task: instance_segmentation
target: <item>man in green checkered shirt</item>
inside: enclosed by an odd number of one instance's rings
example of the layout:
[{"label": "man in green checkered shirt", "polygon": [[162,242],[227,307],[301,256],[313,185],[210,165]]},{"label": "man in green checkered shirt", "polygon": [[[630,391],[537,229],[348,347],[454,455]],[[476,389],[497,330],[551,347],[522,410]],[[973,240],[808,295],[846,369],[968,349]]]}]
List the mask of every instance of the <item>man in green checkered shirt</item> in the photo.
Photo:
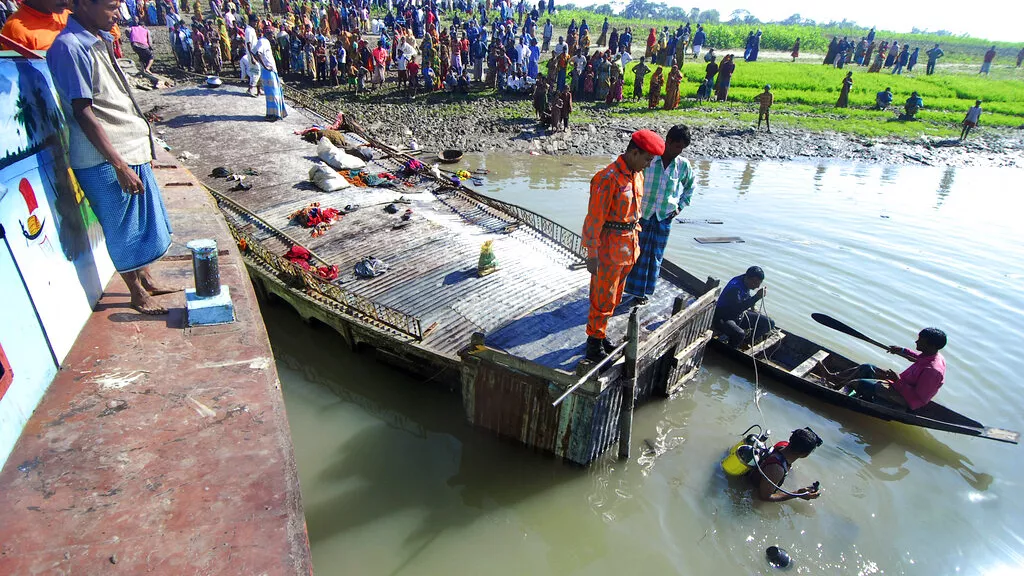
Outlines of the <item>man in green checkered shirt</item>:
[{"label": "man in green checkered shirt", "polygon": [[624,291],[633,296],[638,304],[645,304],[649,296],[654,293],[673,219],[690,203],[694,181],[694,172],[688,160],[679,155],[692,142],[689,127],[681,124],[672,127],[667,134],[664,156],[656,157],[644,173],[645,190],[642,202],[639,238],[640,255],[627,278]]}]

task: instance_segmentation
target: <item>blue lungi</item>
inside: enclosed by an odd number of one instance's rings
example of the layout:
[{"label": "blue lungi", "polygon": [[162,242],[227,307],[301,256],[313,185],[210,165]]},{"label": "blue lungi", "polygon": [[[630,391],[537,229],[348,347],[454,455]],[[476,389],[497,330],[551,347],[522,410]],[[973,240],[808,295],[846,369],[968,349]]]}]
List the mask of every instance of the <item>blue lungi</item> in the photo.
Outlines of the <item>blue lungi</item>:
[{"label": "blue lungi", "polygon": [[261,77],[266,98],[266,115],[269,119],[273,117],[280,118],[284,118],[288,116],[283,97],[283,91],[278,73],[261,67]]},{"label": "blue lungi", "polygon": [[647,296],[653,294],[655,289],[671,228],[672,217],[661,221],[655,215],[648,219],[640,218],[641,229],[638,236],[639,256],[627,278],[624,291],[629,294],[636,296]]},{"label": "blue lungi", "polygon": [[145,191],[141,194],[129,194],[122,190],[111,163],[104,163],[90,168],[73,170],[103,230],[108,252],[117,271],[121,273],[133,271],[146,266],[162,257],[170,247],[171,225],[150,163],[131,166],[142,181]]}]

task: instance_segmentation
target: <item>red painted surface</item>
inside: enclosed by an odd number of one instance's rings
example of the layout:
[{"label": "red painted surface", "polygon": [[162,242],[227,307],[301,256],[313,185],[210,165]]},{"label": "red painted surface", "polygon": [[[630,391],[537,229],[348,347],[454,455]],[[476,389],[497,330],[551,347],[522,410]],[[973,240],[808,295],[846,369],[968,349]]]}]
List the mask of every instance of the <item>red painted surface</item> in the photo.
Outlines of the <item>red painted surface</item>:
[{"label": "red painted surface", "polygon": [[[312,570],[290,434],[271,349],[245,268],[213,202],[199,186],[162,188],[175,231],[172,257],[152,267],[158,280],[191,286],[190,260],[173,258],[190,238],[213,237],[232,252],[219,260],[222,282],[231,286],[238,320],[230,325],[184,329],[182,293],[160,297],[163,304],[172,309],[170,316],[142,317],[128,307],[128,292],[118,276],[112,281],[0,474],[0,574],[309,574]],[[157,169],[159,182],[195,181],[184,169]],[[178,164],[164,153],[157,164]]]}]

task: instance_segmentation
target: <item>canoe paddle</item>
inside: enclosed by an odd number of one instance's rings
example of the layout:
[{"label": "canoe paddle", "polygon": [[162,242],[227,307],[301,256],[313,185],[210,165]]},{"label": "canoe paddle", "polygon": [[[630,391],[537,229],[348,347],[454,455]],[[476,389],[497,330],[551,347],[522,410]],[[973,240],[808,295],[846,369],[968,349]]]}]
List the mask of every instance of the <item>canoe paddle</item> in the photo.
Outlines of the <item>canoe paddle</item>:
[{"label": "canoe paddle", "polygon": [[844,333],[865,341],[886,350],[890,347],[867,336],[846,324],[827,315],[819,313],[812,313],[812,318],[819,323],[833,329]]}]

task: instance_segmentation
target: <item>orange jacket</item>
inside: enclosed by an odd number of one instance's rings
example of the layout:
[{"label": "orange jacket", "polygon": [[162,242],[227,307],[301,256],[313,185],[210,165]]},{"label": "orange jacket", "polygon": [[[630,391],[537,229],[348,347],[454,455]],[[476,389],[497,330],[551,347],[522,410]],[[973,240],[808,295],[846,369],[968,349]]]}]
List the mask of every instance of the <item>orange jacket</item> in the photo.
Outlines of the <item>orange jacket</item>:
[{"label": "orange jacket", "polygon": [[639,224],[632,230],[609,229],[604,227],[605,222],[633,223],[640,220],[644,180],[642,171],[634,173],[627,167],[624,157],[620,156],[616,161],[592,177],[589,206],[582,233],[583,245],[591,258],[595,257],[604,262],[619,265],[631,265],[635,263],[639,254],[638,240]]}]

